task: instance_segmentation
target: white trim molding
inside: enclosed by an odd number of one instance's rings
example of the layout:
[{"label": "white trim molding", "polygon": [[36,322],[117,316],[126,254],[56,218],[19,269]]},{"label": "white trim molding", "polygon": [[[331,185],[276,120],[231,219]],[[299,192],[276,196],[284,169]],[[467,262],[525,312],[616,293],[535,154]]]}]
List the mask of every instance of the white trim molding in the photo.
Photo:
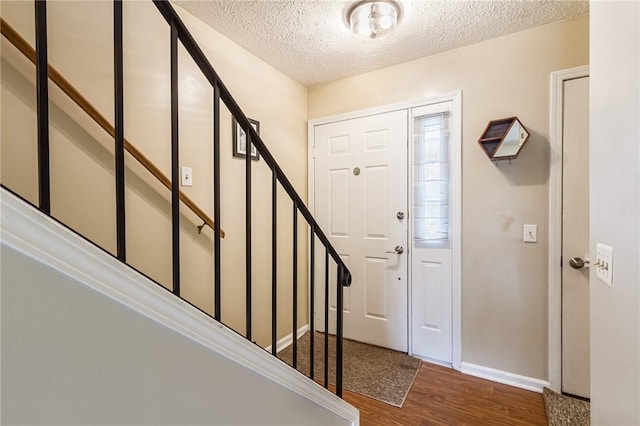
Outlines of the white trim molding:
[{"label": "white trim molding", "polygon": [[452,127],[453,152],[451,154],[454,159],[452,172],[452,183],[451,206],[452,206],[450,227],[452,246],[451,260],[452,264],[452,335],[452,367],[460,371],[462,362],[462,244],[462,180],[463,176],[462,165],[462,91],[457,91],[450,95],[453,102],[453,109],[454,113]]},{"label": "white trim molding", "polygon": [[[278,353],[293,344],[293,333],[291,333],[276,341],[277,354]],[[298,339],[302,337],[309,329],[309,324],[307,324],[297,330],[297,335]],[[270,345],[264,349],[270,353],[272,345]]]},{"label": "white trim molding", "polygon": [[550,163],[549,186],[549,250],[548,303],[549,307],[548,336],[548,374],[551,390],[561,392],[561,320],[562,308],[561,299],[562,293],[561,282],[562,228],[562,180],[563,152],[562,148],[563,122],[564,86],[565,81],[589,76],[589,66],[583,66],[550,73]]},{"label": "white trim molding", "polygon": [[276,358],[267,354],[264,350],[213,319],[136,271],[124,265],[117,259],[37,210],[2,187],[0,194],[1,230],[0,239],[2,244],[10,247],[76,280],[83,285],[142,315],[247,368],[332,412],[354,426],[359,424],[359,414],[358,410]]},{"label": "white trim molding", "polygon": [[544,387],[548,387],[550,382],[542,380],[503,371],[491,368],[464,362],[462,362],[460,370],[462,373],[481,378],[500,383],[531,391],[542,393]]}]

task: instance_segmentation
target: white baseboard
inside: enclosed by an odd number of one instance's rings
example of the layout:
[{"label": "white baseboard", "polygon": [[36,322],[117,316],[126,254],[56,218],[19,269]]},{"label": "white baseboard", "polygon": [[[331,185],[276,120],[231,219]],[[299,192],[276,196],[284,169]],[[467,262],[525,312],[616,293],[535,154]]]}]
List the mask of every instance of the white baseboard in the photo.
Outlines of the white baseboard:
[{"label": "white baseboard", "polygon": [[[96,291],[163,326],[176,332],[213,351],[238,363],[268,379],[310,400],[332,412],[354,426],[359,425],[359,412],[349,404],[274,357],[265,354],[264,350],[218,322],[129,267],[125,266],[115,258],[29,205],[5,189],[0,187],[0,242],[76,280],[81,284]],[[286,337],[281,340],[286,347]]]},{"label": "white baseboard", "polygon": [[544,387],[549,387],[549,382],[547,381],[519,375],[491,368],[464,362],[462,361],[460,370],[462,373],[481,378],[504,384],[535,392],[542,393]]},{"label": "white baseboard", "polygon": [[[279,352],[291,345],[292,345],[293,341],[293,332],[280,339],[276,342],[277,348],[277,352]],[[297,335],[298,339],[304,335],[309,329],[309,323],[297,329]],[[269,346],[264,349],[268,352],[271,352],[272,345]]]}]

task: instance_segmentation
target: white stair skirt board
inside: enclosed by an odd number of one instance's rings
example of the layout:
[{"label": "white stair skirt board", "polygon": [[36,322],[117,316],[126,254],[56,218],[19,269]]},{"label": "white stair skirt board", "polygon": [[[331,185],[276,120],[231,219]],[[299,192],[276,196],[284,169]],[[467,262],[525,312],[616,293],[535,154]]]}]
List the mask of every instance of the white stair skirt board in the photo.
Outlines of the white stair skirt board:
[{"label": "white stair skirt board", "polygon": [[460,370],[462,373],[515,387],[540,393],[542,393],[544,387],[548,387],[550,382],[542,380],[519,375],[491,368],[464,362],[462,362]]},{"label": "white stair skirt board", "polygon": [[[293,332],[276,341],[277,349],[277,353],[278,353],[293,344]],[[309,325],[307,324],[297,329],[297,339],[301,338],[309,329]],[[264,349],[270,353],[271,351],[272,345],[270,345]]]},{"label": "white stair skirt board", "polygon": [[240,336],[189,304],[177,298],[166,290],[54,220],[43,214],[5,189],[0,187],[1,239],[2,243],[76,280],[84,285],[213,351],[218,353],[252,370],[266,378],[310,400],[354,425],[359,425],[359,412],[353,407],[274,357],[265,353],[263,349]]}]

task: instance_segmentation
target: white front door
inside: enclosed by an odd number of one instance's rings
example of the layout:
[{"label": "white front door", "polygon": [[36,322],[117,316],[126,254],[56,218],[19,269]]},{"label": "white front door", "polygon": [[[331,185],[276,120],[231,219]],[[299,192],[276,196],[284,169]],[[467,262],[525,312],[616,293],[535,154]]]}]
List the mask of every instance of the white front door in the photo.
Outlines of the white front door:
[{"label": "white front door", "polygon": [[587,265],[580,267],[580,262],[573,258],[585,260],[589,251],[589,113],[589,77],[564,81],[563,135],[562,216],[562,392],[589,398],[590,388],[589,290],[589,270]]},{"label": "white front door", "polygon": [[[314,126],[314,192],[315,216],[352,273],[353,281],[351,287],[345,290],[344,309],[344,334],[346,338],[406,352],[407,345],[407,142],[407,109]],[[323,288],[318,284],[316,298],[316,323],[321,330],[324,322]],[[335,288],[332,288],[329,308],[335,313]],[[323,265],[324,253],[317,254],[316,265]]]}]

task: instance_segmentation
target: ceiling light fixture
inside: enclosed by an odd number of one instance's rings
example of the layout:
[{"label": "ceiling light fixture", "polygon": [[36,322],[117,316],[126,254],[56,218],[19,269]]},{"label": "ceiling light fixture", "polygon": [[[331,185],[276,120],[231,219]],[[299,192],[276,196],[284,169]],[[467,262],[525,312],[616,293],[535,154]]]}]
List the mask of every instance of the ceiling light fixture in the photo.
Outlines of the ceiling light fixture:
[{"label": "ceiling light fixture", "polygon": [[366,0],[355,3],[347,12],[348,22],[352,33],[372,39],[379,39],[394,32],[400,17],[401,11],[399,3],[393,0]]}]

